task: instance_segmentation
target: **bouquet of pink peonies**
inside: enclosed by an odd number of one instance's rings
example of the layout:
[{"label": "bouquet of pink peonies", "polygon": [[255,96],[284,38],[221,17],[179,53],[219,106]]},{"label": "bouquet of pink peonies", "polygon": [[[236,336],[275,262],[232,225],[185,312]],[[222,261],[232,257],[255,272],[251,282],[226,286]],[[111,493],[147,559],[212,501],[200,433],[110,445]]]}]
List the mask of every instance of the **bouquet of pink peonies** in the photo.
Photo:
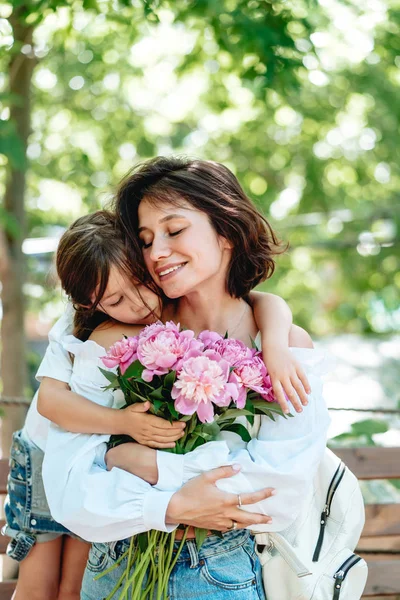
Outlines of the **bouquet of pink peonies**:
[{"label": "bouquet of pink peonies", "polygon": [[[182,330],[174,322],[157,322],[144,328],[138,336],[123,339],[114,344],[102,360],[107,368],[117,368],[117,373],[100,369],[109,382],[107,389],[122,389],[127,405],[139,402],[151,401],[150,412],[169,421],[178,420],[187,422],[184,436],[176,443],[175,448],[163,451],[185,454],[206,443],[217,439],[220,431],[233,431],[247,443],[251,438],[247,427],[235,420],[243,415],[252,426],[255,414],[263,414],[274,420],[276,415],[285,416],[279,406],[275,403],[271,382],[260,353],[254,345],[250,349],[240,341],[225,337],[211,331],[203,331],[196,337],[192,330]],[[175,533],[151,531],[132,537],[128,554],[128,562],[126,570],[109,597],[110,598],[121,588],[120,600],[144,600],[156,596],[158,600],[166,598],[169,578],[186,538],[187,527],[177,553],[173,554]],[[208,531],[196,528],[196,543],[200,547]],[[128,440],[127,436],[111,436],[110,447]]]}]

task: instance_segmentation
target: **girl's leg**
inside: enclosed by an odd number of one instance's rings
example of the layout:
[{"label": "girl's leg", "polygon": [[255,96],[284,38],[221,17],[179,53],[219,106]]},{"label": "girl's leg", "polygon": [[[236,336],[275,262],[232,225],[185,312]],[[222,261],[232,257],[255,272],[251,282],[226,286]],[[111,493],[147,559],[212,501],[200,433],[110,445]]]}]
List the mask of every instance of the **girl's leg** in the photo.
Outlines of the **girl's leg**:
[{"label": "girl's leg", "polygon": [[16,588],[12,600],[49,600],[55,600],[57,597],[59,585],[62,545],[62,535],[51,541],[36,543],[32,548],[26,558],[20,562],[18,579]]},{"label": "girl's leg", "polygon": [[85,569],[90,547],[89,543],[68,536],[64,536],[62,555],[61,576],[59,590],[57,600],[79,600],[83,576]]}]

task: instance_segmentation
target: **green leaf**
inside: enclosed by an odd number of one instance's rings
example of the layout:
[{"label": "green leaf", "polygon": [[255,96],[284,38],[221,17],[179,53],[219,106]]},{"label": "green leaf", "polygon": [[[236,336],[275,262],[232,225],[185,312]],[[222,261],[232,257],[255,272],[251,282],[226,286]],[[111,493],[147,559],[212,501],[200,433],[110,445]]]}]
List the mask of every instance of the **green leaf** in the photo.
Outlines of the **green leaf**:
[{"label": "green leaf", "polygon": [[169,403],[168,406],[170,412],[172,416],[175,420],[179,420],[179,414],[176,410],[173,403]]},{"label": "green leaf", "polygon": [[132,378],[139,379],[141,378],[143,371],[145,368],[140,362],[139,360],[136,360],[129,366],[123,375],[123,378],[128,379]]},{"label": "green leaf", "polygon": [[369,419],[365,420],[356,422],[351,425],[352,432],[356,435],[365,435],[370,436],[381,433],[386,433],[389,429],[388,423],[382,420],[374,419]]},{"label": "green leaf", "polygon": [[251,411],[246,409],[229,409],[221,415],[215,420],[219,423],[220,423],[228,419],[235,418],[237,418],[241,416],[250,416],[254,415],[254,411]]},{"label": "green leaf", "polygon": [[184,416],[179,419],[179,420],[183,422],[187,422],[191,420],[193,415],[184,415]]},{"label": "green leaf", "polygon": [[163,386],[159,387],[148,394],[150,398],[161,400],[163,399]]},{"label": "green leaf", "polygon": [[280,416],[284,417],[288,416],[283,413],[282,409],[279,404],[265,401],[266,400],[258,400],[253,402],[256,414],[260,414],[260,412],[265,414],[270,413],[274,413]]},{"label": "green leaf", "polygon": [[148,534],[146,531],[145,533],[141,533],[137,535],[139,547],[142,553],[144,553],[146,550],[148,546],[149,541],[148,538]]},{"label": "green leaf", "polygon": [[98,12],[99,12],[99,8],[96,0],[83,0],[83,8],[86,10],[94,10]]},{"label": "green leaf", "polygon": [[[202,440],[201,439],[197,434],[193,433],[191,437],[186,441],[184,450],[185,454],[192,451],[193,450],[198,446],[203,444]],[[200,444],[199,442],[200,439]]]},{"label": "green leaf", "polygon": [[104,376],[114,387],[118,387],[118,376],[114,373],[110,371],[103,369],[99,367],[99,369]]},{"label": "green leaf", "polygon": [[200,430],[211,436],[211,438],[216,439],[218,436],[220,432],[220,428],[218,424],[214,421],[215,422],[203,424],[200,428]]},{"label": "green leaf", "polygon": [[176,373],[175,371],[171,371],[164,377],[163,386],[164,388],[169,390],[170,392],[172,388],[176,378]]},{"label": "green leaf", "polygon": [[250,337],[251,345],[252,349],[260,350],[260,349],[257,344],[255,340],[255,339],[252,338],[252,336],[248,336]]},{"label": "green leaf", "polygon": [[164,402],[156,399],[152,402],[154,409],[155,413],[157,413],[161,408],[164,404]]},{"label": "green leaf", "polygon": [[195,536],[196,540],[197,550],[199,550],[204,542],[207,536],[208,531],[209,530],[196,527],[195,528]]},{"label": "green leaf", "polygon": [[225,431],[229,431],[237,434],[241,437],[243,441],[247,443],[251,441],[251,437],[249,432],[244,425],[236,423],[230,425],[224,426],[221,427],[221,430]]}]

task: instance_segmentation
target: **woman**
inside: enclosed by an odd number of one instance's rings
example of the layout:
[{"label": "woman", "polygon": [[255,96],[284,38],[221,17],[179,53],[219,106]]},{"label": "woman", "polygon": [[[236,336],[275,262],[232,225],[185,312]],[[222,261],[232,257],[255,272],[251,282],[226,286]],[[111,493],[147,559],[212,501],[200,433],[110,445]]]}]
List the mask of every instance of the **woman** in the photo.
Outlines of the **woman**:
[{"label": "woman", "polygon": [[[254,552],[254,538],[244,528],[258,523],[262,530],[279,531],[291,524],[301,508],[301,501],[310,485],[325,447],[326,430],[329,422],[325,406],[318,396],[319,384],[312,381],[313,393],[305,410],[293,419],[262,422],[259,434],[246,447],[233,433],[203,448],[202,452],[180,457],[160,452],[143,458],[136,445],[124,447],[110,456],[110,466],[124,467],[124,461],[134,461],[140,475],[145,462],[160,489],[146,487],[145,482],[127,473],[123,487],[113,488],[113,483],[121,482],[124,472],[119,469],[101,474],[96,466],[76,464],[69,471],[70,490],[75,490],[75,507],[66,520],[62,514],[55,517],[74,531],[90,533],[90,539],[101,541],[152,528],[170,530],[179,523],[227,532],[222,539],[209,536],[198,553],[194,541],[189,540],[171,578],[170,595],[173,599],[211,594],[213,598],[263,598],[259,564]],[[209,162],[158,158],[145,164],[122,183],[116,204],[117,212],[124,226],[133,252],[141,245],[146,265],[155,282],[169,298],[181,298],[162,319],[171,318],[194,330],[211,329],[230,335],[247,343],[257,332],[252,312],[245,298],[254,286],[272,274],[277,243],[273,232],[245,195],[233,174],[221,165]],[[110,544],[99,544],[92,547],[82,589],[82,599],[89,600],[106,596],[111,593],[124,562],[108,574],[94,582],[94,572],[101,573],[114,564],[126,548],[127,541]],[[112,328],[93,333],[92,339],[106,348],[121,336],[122,331]],[[292,334],[291,344],[311,346],[308,335],[298,330]],[[95,510],[85,513],[87,495],[98,498],[97,522],[93,517]],[[227,468],[194,477],[200,472],[234,462],[239,470]],[[312,361],[313,350],[302,350],[299,358]],[[85,471],[86,490],[76,491]],[[240,504],[249,504],[253,512],[249,514]],[[271,486],[276,489],[276,497],[271,495]],[[112,522],[114,537],[109,537]]]}]

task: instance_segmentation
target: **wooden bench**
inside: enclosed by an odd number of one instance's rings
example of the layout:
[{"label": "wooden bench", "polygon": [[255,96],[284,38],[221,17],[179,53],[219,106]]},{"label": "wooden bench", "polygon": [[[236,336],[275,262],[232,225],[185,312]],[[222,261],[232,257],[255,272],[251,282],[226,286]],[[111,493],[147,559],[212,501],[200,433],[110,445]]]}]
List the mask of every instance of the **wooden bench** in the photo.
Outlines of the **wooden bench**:
[{"label": "wooden bench", "polygon": [[[371,504],[366,506],[366,524],[359,545],[358,552],[367,560],[369,569],[368,581],[363,598],[379,598],[383,597],[387,600],[396,600],[400,593],[400,504]],[[334,449],[335,452],[355,474],[361,480],[384,479],[400,479],[400,448],[391,448],[369,447],[352,449]],[[10,600],[15,586],[15,581],[0,582],[0,600]],[[0,463],[0,494],[5,494],[8,470],[8,461],[3,459]],[[0,535],[0,554],[4,554],[7,546],[7,539]]]}]

